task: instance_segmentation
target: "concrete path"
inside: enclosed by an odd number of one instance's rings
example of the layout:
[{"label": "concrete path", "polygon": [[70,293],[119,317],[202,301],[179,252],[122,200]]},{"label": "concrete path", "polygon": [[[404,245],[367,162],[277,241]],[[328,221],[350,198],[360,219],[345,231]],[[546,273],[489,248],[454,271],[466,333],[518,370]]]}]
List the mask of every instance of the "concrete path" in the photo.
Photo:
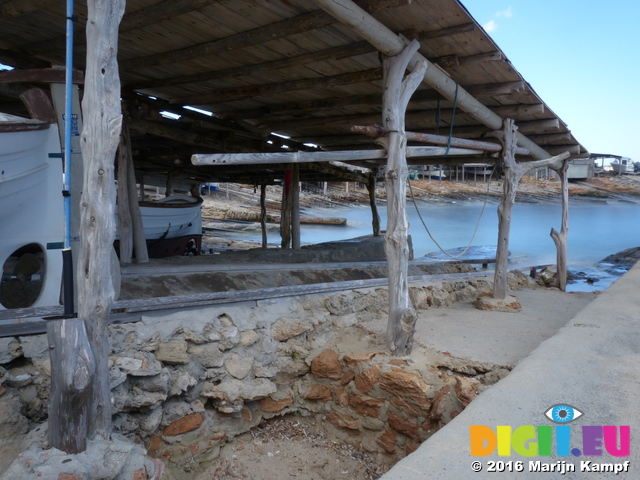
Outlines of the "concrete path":
[{"label": "concrete path", "polygon": [[[423,444],[416,452],[404,459],[383,476],[383,480],[466,479],[497,478],[514,479],[525,478],[619,478],[640,479],[640,263],[590,303],[552,337],[545,341],[518,365],[510,375],[480,395],[457,417]],[[571,428],[570,448],[584,451],[582,426],[631,426],[630,456],[616,457],[605,452],[600,456],[558,456],[555,429],[551,456],[524,457],[512,451],[510,455],[500,456],[496,453],[480,457],[470,455],[470,425],[484,425],[496,431],[496,426],[511,426],[514,430],[520,426],[555,426],[543,413],[556,404],[565,404],[579,409],[584,415],[568,424]],[[618,467],[629,471],[618,473],[597,473],[592,470],[602,463],[605,469]],[[497,467],[505,466],[505,473],[489,472],[490,462],[497,462]],[[548,473],[535,470],[546,466],[561,469]],[[481,471],[477,473],[472,470],[472,462],[480,462]],[[522,461],[522,472],[508,470],[518,468],[517,461]],[[576,471],[562,475],[562,471],[575,466]],[[620,442],[620,428],[616,431]],[[585,468],[593,471],[580,471]]]}]

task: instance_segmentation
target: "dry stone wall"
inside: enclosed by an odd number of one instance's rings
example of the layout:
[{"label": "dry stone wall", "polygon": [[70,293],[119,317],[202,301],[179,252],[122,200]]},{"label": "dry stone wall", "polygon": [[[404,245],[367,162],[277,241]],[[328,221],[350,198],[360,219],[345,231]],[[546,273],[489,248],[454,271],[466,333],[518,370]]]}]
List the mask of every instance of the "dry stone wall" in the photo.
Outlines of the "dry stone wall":
[{"label": "dry stone wall", "polygon": [[[349,329],[357,329],[359,321],[387,314],[387,289],[377,288],[320,296],[203,308],[143,316],[139,322],[110,326],[111,352],[109,362],[115,432],[144,443],[150,454],[183,471],[194,471],[217,456],[221,445],[266,419],[290,413],[318,417],[337,435],[360,442],[363,448],[379,454],[381,460],[392,461],[415,450],[420,443],[457,415],[475,396],[478,390],[507,374],[507,370],[484,364],[446,362],[429,366],[413,364],[411,358],[396,359],[381,351],[355,351],[351,348],[331,349]],[[0,339],[0,439],[17,438],[26,433],[32,425],[46,419],[50,369],[46,336],[38,336]],[[426,309],[473,301],[480,293],[490,290],[486,280],[471,280],[411,287],[411,298],[417,308]]]}]

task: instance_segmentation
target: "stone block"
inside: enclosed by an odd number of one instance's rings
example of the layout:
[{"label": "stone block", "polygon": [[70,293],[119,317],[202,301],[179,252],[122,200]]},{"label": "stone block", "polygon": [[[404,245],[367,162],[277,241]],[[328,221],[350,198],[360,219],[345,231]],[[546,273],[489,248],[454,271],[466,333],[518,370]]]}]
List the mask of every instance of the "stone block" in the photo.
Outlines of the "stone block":
[{"label": "stone block", "polygon": [[327,416],[327,420],[331,423],[337,428],[355,431],[359,431],[358,422],[352,417],[345,415],[343,415],[335,411],[331,411]]},{"label": "stone block", "polygon": [[163,436],[177,436],[200,428],[204,420],[204,417],[202,413],[193,413],[173,422],[163,429]]},{"label": "stone block", "polygon": [[185,365],[189,363],[189,355],[187,354],[188,344],[185,340],[180,339],[160,343],[155,353],[157,360],[158,360],[166,364],[181,365]]},{"label": "stone block", "polygon": [[460,400],[464,408],[473,400],[477,397],[477,389],[481,384],[478,380],[471,378],[465,377],[455,376],[456,381],[456,385],[455,390],[457,396]]},{"label": "stone block", "polygon": [[389,411],[388,416],[388,420],[389,424],[392,428],[398,432],[403,434],[411,438],[416,441],[420,440],[418,432],[418,427],[417,423],[402,418],[396,415]]},{"label": "stone block", "polygon": [[311,361],[311,373],[317,378],[330,378],[338,381],[342,376],[343,371],[341,363],[340,363],[338,354],[332,350],[325,350]]},{"label": "stone block", "polygon": [[269,397],[265,397],[259,401],[260,409],[264,412],[273,413],[277,413],[283,410],[289,406],[293,403],[293,398],[289,397],[279,400],[274,400]]},{"label": "stone block", "polygon": [[310,323],[305,321],[300,320],[287,317],[282,317],[275,321],[271,328],[271,336],[276,340],[282,342],[308,331],[312,328]]},{"label": "stone block", "polygon": [[373,398],[368,396],[351,395],[349,398],[349,405],[358,413],[362,415],[376,418],[380,415],[380,410],[384,405],[385,401],[382,399]]},{"label": "stone block", "polygon": [[358,390],[363,393],[367,393],[372,390],[379,379],[381,367],[378,363],[369,369],[364,371],[360,374],[355,377],[355,385]]},{"label": "stone block", "polygon": [[310,400],[325,401],[329,400],[332,396],[331,390],[325,386],[317,384],[313,384],[304,397],[306,400]]},{"label": "stone block", "polygon": [[380,435],[376,439],[376,443],[381,447],[388,453],[391,454],[395,452],[396,448],[396,435],[395,431],[391,429],[387,429]]},{"label": "stone block", "polygon": [[224,364],[226,371],[232,376],[237,379],[241,380],[245,378],[251,372],[254,363],[252,358],[246,357],[241,357],[237,354],[233,354]]}]

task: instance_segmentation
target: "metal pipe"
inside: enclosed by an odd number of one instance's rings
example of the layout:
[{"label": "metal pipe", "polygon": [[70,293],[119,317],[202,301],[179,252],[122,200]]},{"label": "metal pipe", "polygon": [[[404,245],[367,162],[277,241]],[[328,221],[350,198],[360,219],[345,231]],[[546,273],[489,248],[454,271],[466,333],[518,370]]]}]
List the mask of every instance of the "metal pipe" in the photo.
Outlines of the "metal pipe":
[{"label": "metal pipe", "polygon": [[73,124],[72,102],[73,72],[73,39],[74,17],[74,0],[67,0],[66,39],[66,65],[65,84],[66,90],[65,105],[64,128],[64,184],[63,188],[65,219],[65,231],[63,255],[64,316],[68,318],[75,316],[74,295],[73,266],[72,252],[70,244],[71,240],[71,194],[70,190],[71,176],[71,161],[72,153],[71,140]]}]

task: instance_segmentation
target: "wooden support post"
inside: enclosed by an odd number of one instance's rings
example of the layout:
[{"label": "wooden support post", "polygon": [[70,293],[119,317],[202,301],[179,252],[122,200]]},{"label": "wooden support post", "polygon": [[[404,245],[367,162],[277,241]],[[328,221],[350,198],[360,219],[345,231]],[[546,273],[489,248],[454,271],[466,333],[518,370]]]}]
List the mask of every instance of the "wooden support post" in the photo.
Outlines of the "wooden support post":
[{"label": "wooden support post", "polygon": [[292,247],[295,250],[299,250],[301,247],[300,214],[300,192],[299,169],[299,165],[294,163],[292,170],[292,178],[290,194],[291,196],[291,225]]},{"label": "wooden support post", "polygon": [[131,263],[133,254],[133,230],[129,202],[130,199],[128,191],[129,183],[127,179],[128,173],[126,144],[125,146],[124,135],[121,135],[118,151],[117,190],[117,207],[118,217],[119,247],[120,261],[124,263]]},{"label": "wooden support post", "polygon": [[381,235],[380,220],[380,216],[377,208],[376,199],[376,171],[372,171],[370,175],[367,185],[369,196],[370,205],[372,214],[372,222],[373,236],[377,237]]},{"label": "wooden support post", "polygon": [[170,171],[167,176],[166,182],[165,185],[165,198],[169,197],[172,193],[173,175]]},{"label": "wooden support post", "polygon": [[515,200],[517,188],[520,178],[518,166],[515,161],[516,133],[517,128],[513,119],[505,119],[503,133],[503,147],[500,159],[504,173],[503,192],[503,197],[498,209],[499,227],[494,280],[493,299],[505,299],[507,294],[507,272],[509,237],[512,211]]},{"label": "wooden support post", "polygon": [[550,234],[556,246],[557,252],[557,268],[558,288],[563,291],[566,291],[567,279],[567,248],[568,226],[568,203],[569,199],[568,178],[567,172],[568,168],[568,161],[565,160],[562,164],[562,167],[556,170],[560,178],[562,187],[562,213],[561,230],[559,232],[552,228]]},{"label": "wooden support post", "polygon": [[[128,203],[130,213],[133,241],[133,251],[137,264],[147,263],[149,260],[148,252],[142,219],[136,188],[136,182],[131,145],[130,131],[127,124],[123,118],[123,128],[120,146],[126,154],[125,158],[127,174],[126,179],[128,185],[127,189]],[[143,192],[145,187],[141,184]]]},{"label": "wooden support post", "polygon": [[266,198],[266,192],[267,184],[260,184],[260,204],[261,214],[260,218],[262,238],[262,248],[266,249],[268,244],[267,237],[267,228],[266,223],[267,219]]},{"label": "wooden support post", "polygon": [[386,181],[388,218],[384,244],[388,265],[389,287],[389,312],[386,343],[391,352],[400,356],[409,354],[412,349],[417,313],[411,304],[408,291],[408,264],[409,258],[408,235],[408,223],[406,215],[406,188],[408,173],[406,158],[405,115],[407,104],[423,78],[427,67],[426,62],[421,62],[410,75],[404,78],[404,74],[410,59],[419,48],[419,43],[414,40],[401,51],[397,56],[385,57],[383,64],[384,70],[383,116],[384,127],[388,133],[386,140],[387,159]]},{"label": "wooden support post", "polygon": [[512,209],[514,204],[518,185],[522,177],[527,171],[544,166],[555,166],[559,168],[560,162],[570,156],[569,152],[543,160],[517,164],[515,160],[515,151],[517,139],[516,133],[517,128],[513,119],[506,119],[503,128],[503,148],[500,160],[504,172],[503,193],[503,198],[498,208],[499,228],[494,283],[493,298],[501,300],[507,297],[507,272],[509,239]]},{"label": "wooden support post", "polygon": [[120,83],[117,60],[118,46],[118,28],[125,9],[125,0],[88,0],[87,5],[87,55],[84,96],[83,102],[84,124],[81,136],[81,143],[84,162],[84,184],[81,203],[81,228],[80,255],[78,261],[78,317],[85,321],[90,346],[94,357],[96,374],[88,389],[89,404],[87,421],[89,439],[98,435],[106,439],[110,438],[112,427],[111,418],[112,414],[108,362],[109,347],[108,328],[109,314],[114,297],[110,262],[115,234],[115,203],[114,160],[119,141],[122,122],[120,92]]},{"label": "wooden support post", "polygon": [[291,240],[291,194],[292,170],[285,170],[285,180],[283,186],[281,209],[281,222],[280,226],[281,242],[281,248],[286,249],[290,248]]},{"label": "wooden support post", "polygon": [[48,411],[48,437],[50,446],[71,454],[80,453],[86,449],[90,400],[90,384],[94,381],[95,371],[95,363],[87,335],[84,320],[79,317],[47,322],[47,329],[51,370],[51,387]]}]

